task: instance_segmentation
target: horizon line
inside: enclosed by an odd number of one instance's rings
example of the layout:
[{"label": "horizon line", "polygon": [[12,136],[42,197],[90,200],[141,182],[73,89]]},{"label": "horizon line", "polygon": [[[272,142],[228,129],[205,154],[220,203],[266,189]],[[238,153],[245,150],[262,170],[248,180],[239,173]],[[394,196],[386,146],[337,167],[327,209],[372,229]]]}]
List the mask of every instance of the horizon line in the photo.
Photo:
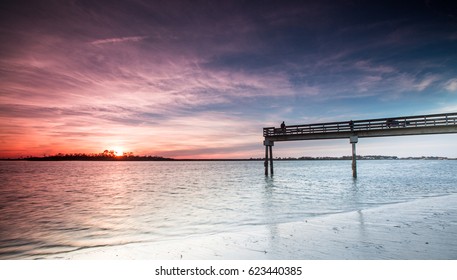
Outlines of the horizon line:
[{"label": "horizon line", "polygon": [[[85,159],[77,158],[56,158],[56,156],[45,156],[43,157],[1,158],[0,161],[264,161],[265,158],[254,157],[248,158],[168,158],[160,156],[139,156],[127,157],[121,156],[113,157]],[[413,159],[422,160],[457,160],[457,158],[444,156],[410,156],[402,157],[391,155],[357,155],[357,159],[364,160],[415,160]],[[273,160],[285,161],[302,160],[304,161],[309,160],[352,160],[351,156],[308,156],[303,156],[299,157],[277,157]]]}]

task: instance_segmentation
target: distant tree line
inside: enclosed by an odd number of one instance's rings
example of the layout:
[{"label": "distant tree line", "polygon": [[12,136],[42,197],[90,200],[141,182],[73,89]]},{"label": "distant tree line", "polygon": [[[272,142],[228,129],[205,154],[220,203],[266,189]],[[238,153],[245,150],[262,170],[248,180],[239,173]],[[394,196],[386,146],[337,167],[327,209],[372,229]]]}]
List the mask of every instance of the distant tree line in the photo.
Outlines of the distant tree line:
[{"label": "distant tree line", "polygon": [[[42,161],[69,161],[73,160],[88,161],[264,161],[264,158],[235,159],[180,159],[168,158],[160,156],[141,156],[135,155],[131,152],[125,152],[121,155],[117,155],[115,151],[111,150],[106,150],[101,153],[92,153],[88,154],[84,153],[59,153],[55,155],[45,155],[42,157],[33,157],[35,156],[22,157],[14,159],[2,159],[5,160],[19,160]],[[369,155],[365,156],[359,155],[357,157],[358,160],[457,160],[457,158],[452,158],[432,156],[408,157],[387,156],[377,155]],[[317,157],[304,156],[300,157],[276,157],[275,160],[333,160],[351,160],[352,156],[330,157]]]},{"label": "distant tree line", "polygon": [[[368,155],[366,156],[358,155],[355,157],[359,160],[453,160],[454,158],[441,157],[433,156],[407,157],[390,156],[376,155]],[[301,157],[276,157],[275,160],[352,160],[352,156],[330,157],[317,157],[303,156]],[[250,160],[264,160],[264,158],[250,158]]]},{"label": "distant tree line", "polygon": [[64,153],[59,153],[55,155],[49,155],[41,157],[28,157],[23,159],[37,161],[64,161],[69,160],[92,161],[166,161],[175,160],[172,158],[167,158],[159,156],[141,156],[135,155],[131,152],[125,152],[121,155],[117,155],[115,151],[111,150],[106,150],[101,153],[92,153],[88,154],[84,153],[70,153],[62,154]]}]

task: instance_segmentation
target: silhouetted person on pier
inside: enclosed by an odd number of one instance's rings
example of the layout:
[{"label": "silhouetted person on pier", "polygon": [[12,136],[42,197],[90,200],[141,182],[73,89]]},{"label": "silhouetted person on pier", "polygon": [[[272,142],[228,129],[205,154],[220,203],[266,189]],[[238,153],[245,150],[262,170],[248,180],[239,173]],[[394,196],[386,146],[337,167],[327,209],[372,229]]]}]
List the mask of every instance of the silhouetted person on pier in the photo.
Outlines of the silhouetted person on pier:
[{"label": "silhouetted person on pier", "polygon": [[394,119],[387,119],[386,122],[386,124],[388,128],[395,127],[399,126],[400,125],[399,121],[398,121]]},{"label": "silhouetted person on pier", "polygon": [[284,121],[282,122],[280,128],[281,126],[281,130],[284,134],[285,133],[286,127]]}]

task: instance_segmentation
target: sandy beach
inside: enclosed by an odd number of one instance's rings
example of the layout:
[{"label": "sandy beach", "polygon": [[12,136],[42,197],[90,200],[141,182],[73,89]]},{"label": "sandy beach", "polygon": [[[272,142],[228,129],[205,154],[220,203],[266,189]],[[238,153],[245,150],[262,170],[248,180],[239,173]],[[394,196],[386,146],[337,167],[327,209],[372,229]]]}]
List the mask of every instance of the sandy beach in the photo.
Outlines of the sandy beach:
[{"label": "sandy beach", "polygon": [[190,236],[177,240],[159,242],[143,243],[78,250],[68,253],[49,256],[53,259],[102,259],[111,260],[118,259],[129,260],[138,259],[149,260],[160,259],[164,260],[187,259],[209,260],[228,259],[280,259],[315,260],[321,259],[332,260],[369,260],[396,259],[453,260],[457,259],[457,194],[424,198],[409,202],[386,205],[365,210],[308,218],[300,222],[247,227],[237,232],[227,232],[205,236]]}]

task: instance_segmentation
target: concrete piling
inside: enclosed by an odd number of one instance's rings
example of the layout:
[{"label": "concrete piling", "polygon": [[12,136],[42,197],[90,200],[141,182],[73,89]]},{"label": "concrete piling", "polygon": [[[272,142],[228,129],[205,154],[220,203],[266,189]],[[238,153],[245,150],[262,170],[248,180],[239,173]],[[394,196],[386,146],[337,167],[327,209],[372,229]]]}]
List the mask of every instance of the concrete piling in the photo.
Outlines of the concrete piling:
[{"label": "concrete piling", "polygon": [[350,142],[352,145],[352,164],[353,178],[357,178],[357,169],[356,152],[356,144],[358,141],[358,136],[351,136],[350,138]]},{"label": "concrete piling", "polygon": [[269,164],[270,166],[270,172],[272,176],[274,174],[273,163],[273,159],[272,146],[274,146],[274,142],[269,140],[265,140],[264,142],[265,150],[265,159],[264,163],[265,171],[265,176],[268,176],[269,174]]}]

